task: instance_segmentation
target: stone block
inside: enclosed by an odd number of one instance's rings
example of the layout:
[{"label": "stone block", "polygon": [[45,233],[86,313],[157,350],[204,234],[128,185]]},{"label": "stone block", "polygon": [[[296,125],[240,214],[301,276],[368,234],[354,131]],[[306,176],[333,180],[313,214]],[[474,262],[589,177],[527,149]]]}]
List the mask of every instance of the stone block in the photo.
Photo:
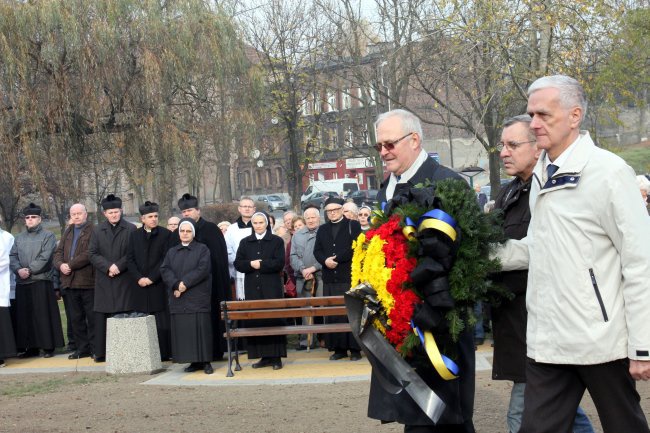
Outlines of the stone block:
[{"label": "stone block", "polygon": [[106,354],[106,372],[113,374],[148,373],[152,374],[162,369],[155,318],[152,314],[145,317],[133,318],[108,318],[107,323]]}]

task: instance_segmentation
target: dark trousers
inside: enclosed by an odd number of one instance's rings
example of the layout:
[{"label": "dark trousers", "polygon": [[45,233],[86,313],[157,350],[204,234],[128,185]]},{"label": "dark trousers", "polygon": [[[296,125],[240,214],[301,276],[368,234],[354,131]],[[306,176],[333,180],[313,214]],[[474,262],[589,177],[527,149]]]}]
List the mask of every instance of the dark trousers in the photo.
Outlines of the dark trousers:
[{"label": "dark trousers", "polygon": [[571,433],[576,411],[586,389],[588,390],[597,409],[604,433],[618,433],[623,432],[650,433],[646,419],[640,405],[640,397],[636,389],[634,380],[629,373],[629,359],[623,359],[597,365],[567,365],[538,363],[528,357],[526,369],[527,383],[524,396],[525,405],[520,433]]},{"label": "dark trousers", "polygon": [[105,358],[106,354],[106,341],[107,323],[107,319],[113,315],[112,313],[108,313],[94,312],[94,342],[93,347],[95,358]]},{"label": "dark trousers", "polygon": [[61,296],[64,304],[64,308],[66,316],[66,335],[68,343],[68,348],[74,350],[76,347],[75,337],[74,334],[70,308],[70,296],[68,292],[69,289],[63,289],[61,292]]},{"label": "dark trousers", "polygon": [[76,345],[76,350],[81,353],[93,353],[95,329],[95,314],[93,310],[94,298],[94,289],[80,289],[70,288],[65,290],[69,305],[69,317]]}]

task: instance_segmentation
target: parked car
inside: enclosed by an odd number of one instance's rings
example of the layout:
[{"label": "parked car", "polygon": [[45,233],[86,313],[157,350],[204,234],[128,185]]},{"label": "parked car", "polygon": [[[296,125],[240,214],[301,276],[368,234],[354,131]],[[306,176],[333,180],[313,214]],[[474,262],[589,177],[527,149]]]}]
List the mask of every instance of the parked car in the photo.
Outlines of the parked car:
[{"label": "parked car", "polygon": [[261,202],[267,205],[268,211],[271,212],[278,210],[287,211],[288,207],[287,203],[278,195],[261,195],[257,197],[257,201]]},{"label": "parked car", "polygon": [[372,207],[377,203],[377,198],[378,190],[374,189],[367,190],[362,190],[356,191],[350,194],[349,198],[351,198],[357,206],[362,206],[364,205]]},{"label": "parked car", "polygon": [[322,210],[325,201],[330,197],[338,197],[339,195],[338,193],[331,191],[323,192],[317,191],[308,195],[305,200],[301,201],[301,207],[303,210],[310,206],[315,206]]},{"label": "parked car", "polygon": [[[491,192],[491,187],[490,185],[486,185],[482,187],[481,188],[481,193],[484,193],[488,199],[488,200],[492,200],[496,199],[496,194],[493,198]],[[500,179],[500,183],[502,187],[507,184],[513,179],[511,178],[507,179]]]}]

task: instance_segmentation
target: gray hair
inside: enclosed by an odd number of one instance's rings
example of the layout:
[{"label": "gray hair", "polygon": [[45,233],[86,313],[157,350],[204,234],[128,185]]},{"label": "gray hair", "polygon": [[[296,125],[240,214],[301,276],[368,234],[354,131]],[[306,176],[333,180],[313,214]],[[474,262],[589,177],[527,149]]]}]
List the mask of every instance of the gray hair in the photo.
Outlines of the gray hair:
[{"label": "gray hair", "polygon": [[[520,115],[514,116],[506,119],[503,124],[503,129],[519,123],[523,123],[529,127],[532,121],[532,117],[527,114],[522,114]],[[531,141],[536,141],[536,137],[533,131],[529,129],[528,131],[528,135]]]},{"label": "gray hair", "polygon": [[404,133],[413,132],[418,134],[421,143],[424,139],[421,123],[418,117],[409,111],[401,109],[396,109],[383,113],[379,114],[374,124],[375,130],[376,130],[380,123],[392,117],[398,117],[401,122],[402,130]]},{"label": "gray hair", "polygon": [[[344,202],[343,209],[344,211],[347,210],[351,211],[353,214],[358,215],[359,209],[357,205],[353,202],[346,202],[345,204]],[[347,209],[346,207],[347,205]]]},{"label": "gray hair", "polygon": [[587,112],[588,104],[584,90],[580,83],[575,79],[571,77],[563,75],[554,75],[540,78],[533,82],[528,89],[528,97],[536,91],[548,88],[556,88],[559,92],[560,103],[564,108],[569,109],[577,106],[581,108],[582,112],[582,117],[581,121],[583,121]]}]

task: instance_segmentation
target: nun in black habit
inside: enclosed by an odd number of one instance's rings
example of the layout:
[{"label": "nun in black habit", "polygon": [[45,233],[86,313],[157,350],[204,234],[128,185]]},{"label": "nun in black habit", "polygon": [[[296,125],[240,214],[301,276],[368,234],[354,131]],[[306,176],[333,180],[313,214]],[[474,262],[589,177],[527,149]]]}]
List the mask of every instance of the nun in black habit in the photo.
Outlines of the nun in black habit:
[{"label": "nun in black habit", "polygon": [[[285,251],[283,240],[268,230],[269,222],[265,213],[257,212],[252,217],[253,234],[241,240],[234,263],[236,270],[245,274],[244,287],[246,300],[275,299],[284,297],[282,274],[284,266]],[[248,359],[262,358],[257,362],[251,366],[257,368],[272,366],[274,370],[282,368],[281,357],[287,357],[286,336],[270,336],[266,337],[251,337],[247,339]],[[253,327],[284,325],[284,321],[280,319],[263,319],[246,321],[246,326]]]},{"label": "nun in black habit", "polygon": [[213,369],[210,362],[213,356],[213,332],[211,318],[211,303],[212,279],[209,249],[203,244],[195,241],[195,227],[193,219],[183,218],[178,226],[180,244],[173,246],[167,253],[160,269],[163,280],[168,290],[171,325],[172,358],[175,363],[191,363],[185,369],[186,373],[203,369],[206,374],[213,374]]}]

